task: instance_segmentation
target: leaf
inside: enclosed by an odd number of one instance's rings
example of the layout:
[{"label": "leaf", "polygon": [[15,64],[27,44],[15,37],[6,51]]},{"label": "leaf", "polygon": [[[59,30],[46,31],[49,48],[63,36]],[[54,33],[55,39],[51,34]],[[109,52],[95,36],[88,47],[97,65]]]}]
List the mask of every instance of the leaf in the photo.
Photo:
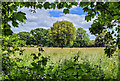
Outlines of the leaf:
[{"label": "leaf", "polygon": [[20,11],[16,14],[16,19],[19,21],[24,22],[25,19],[27,19],[25,15],[26,15],[26,14]]},{"label": "leaf", "polygon": [[85,20],[87,20],[87,23],[90,19],[91,21],[91,16],[85,16]]},{"label": "leaf", "polygon": [[69,9],[64,9],[63,12],[64,13],[66,14],[69,13]]},{"label": "leaf", "polygon": [[55,9],[56,5],[53,3],[51,3],[51,8]]},{"label": "leaf", "polygon": [[15,21],[13,21],[12,24],[14,27],[18,27],[18,25],[19,23]]},{"label": "leaf", "polygon": [[68,9],[72,8],[72,5],[70,4],[66,6]]},{"label": "leaf", "polygon": [[50,2],[49,4],[49,2],[45,2],[43,6],[44,6],[45,9],[49,9]]},{"label": "leaf", "polygon": [[34,62],[32,62],[31,64],[32,66],[36,66],[38,65]]},{"label": "leaf", "polygon": [[32,57],[35,59],[40,59],[36,56]]},{"label": "leaf", "polygon": [[41,56],[41,53],[38,53],[38,56]]},{"label": "leaf", "polygon": [[42,4],[39,4],[35,7],[41,9],[43,7]]}]

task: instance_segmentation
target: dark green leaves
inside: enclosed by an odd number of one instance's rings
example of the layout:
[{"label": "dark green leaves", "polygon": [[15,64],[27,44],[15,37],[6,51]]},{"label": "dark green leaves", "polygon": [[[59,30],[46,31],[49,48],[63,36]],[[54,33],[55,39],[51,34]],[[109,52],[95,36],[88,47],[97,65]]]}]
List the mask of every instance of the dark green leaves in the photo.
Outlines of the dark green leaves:
[{"label": "dark green leaves", "polygon": [[51,4],[51,8],[55,9],[56,8],[56,4],[52,3]]},{"label": "dark green leaves", "polygon": [[41,56],[41,53],[38,53],[38,56]]},{"label": "dark green leaves", "polygon": [[25,19],[26,21],[26,15],[25,17],[26,14],[20,11],[16,14],[16,18],[15,16],[16,20],[23,22],[24,22]]},{"label": "dark green leaves", "polygon": [[90,32],[95,35],[98,34],[102,33],[103,29],[105,29],[103,25],[99,22],[94,22],[91,26],[91,28],[89,28]]},{"label": "dark green leaves", "polygon": [[[79,6],[82,7],[89,6],[90,2],[80,2]],[[87,0],[87,1],[88,1],[89,0]]]},{"label": "dark green leaves", "polygon": [[49,2],[45,2],[43,6],[44,6],[45,9],[50,9],[50,6],[49,8],[50,4]]},{"label": "dark green leaves", "polygon": [[41,9],[43,7],[42,4],[39,4],[35,7]]},{"label": "dark green leaves", "polygon": [[71,5],[73,5],[77,6],[78,4],[78,2],[71,2]]},{"label": "dark green leaves", "polygon": [[90,19],[91,21],[91,16],[85,16],[85,20],[87,20],[87,23]]},{"label": "dark green leaves", "polygon": [[63,12],[64,13],[66,14],[69,13],[69,9],[64,9]]},{"label": "dark green leaves", "polygon": [[12,24],[14,27],[18,27],[19,23],[15,21],[13,21]]}]

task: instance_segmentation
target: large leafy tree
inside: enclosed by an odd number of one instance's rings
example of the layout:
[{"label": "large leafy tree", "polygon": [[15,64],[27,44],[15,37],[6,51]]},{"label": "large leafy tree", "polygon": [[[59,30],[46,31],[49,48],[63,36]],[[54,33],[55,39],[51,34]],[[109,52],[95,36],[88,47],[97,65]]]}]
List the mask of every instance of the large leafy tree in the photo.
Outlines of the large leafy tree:
[{"label": "large leafy tree", "polygon": [[18,35],[20,36],[20,40],[22,40],[26,41],[26,44],[28,44],[28,41],[30,37],[30,33],[28,32],[19,32]]},{"label": "large leafy tree", "polygon": [[79,47],[84,47],[88,45],[90,38],[89,40],[89,36],[84,29],[80,27],[80,28],[77,29],[76,34],[76,40],[74,41],[74,45],[72,46]]},{"label": "large leafy tree", "polygon": [[33,36],[35,37],[35,41],[37,42],[37,46],[39,44],[42,44],[44,46],[49,46],[50,42],[48,33],[48,29],[38,28],[35,29],[30,31]]},{"label": "large leafy tree", "polygon": [[76,30],[72,23],[67,21],[58,21],[54,23],[49,32],[51,41],[52,41],[54,45],[61,47],[63,47],[67,45],[68,46],[72,46],[73,44],[73,42],[76,38]]}]

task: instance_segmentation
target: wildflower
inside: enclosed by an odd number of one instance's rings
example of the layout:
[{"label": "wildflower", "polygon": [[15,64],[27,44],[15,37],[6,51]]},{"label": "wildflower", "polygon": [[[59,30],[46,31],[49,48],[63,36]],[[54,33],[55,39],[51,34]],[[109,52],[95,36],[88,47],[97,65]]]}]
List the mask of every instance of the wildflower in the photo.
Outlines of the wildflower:
[{"label": "wildflower", "polygon": [[47,57],[44,58],[49,59]]},{"label": "wildflower", "polygon": [[100,74],[99,75],[100,77]]}]

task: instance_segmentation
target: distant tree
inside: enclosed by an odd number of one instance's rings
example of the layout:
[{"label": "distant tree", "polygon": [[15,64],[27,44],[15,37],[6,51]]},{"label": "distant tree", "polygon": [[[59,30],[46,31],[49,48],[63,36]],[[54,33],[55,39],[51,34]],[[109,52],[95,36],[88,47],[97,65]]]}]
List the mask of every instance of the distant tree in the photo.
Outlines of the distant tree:
[{"label": "distant tree", "polygon": [[27,42],[29,46],[30,45],[33,44],[33,45],[37,45],[37,44],[36,40],[34,36],[30,36]]},{"label": "distant tree", "polygon": [[35,28],[37,29],[31,30],[32,37],[33,36],[34,36],[36,44],[38,45],[41,44],[44,46],[49,46],[50,42],[49,36],[48,33],[48,29],[39,28]]},{"label": "distant tree", "polygon": [[18,35],[20,36],[20,40],[22,40],[26,41],[26,44],[30,44],[29,43],[28,41],[30,37],[30,33],[28,32],[19,32]]},{"label": "distant tree", "polygon": [[61,47],[63,47],[67,45],[68,46],[72,46],[73,44],[73,42],[76,38],[76,30],[72,23],[67,21],[58,21],[54,23],[53,26],[54,27],[51,27],[49,32],[50,38],[50,39],[53,43],[55,45]]},{"label": "distant tree", "polygon": [[84,47],[88,45],[90,38],[89,40],[89,36],[84,29],[80,27],[80,28],[77,29],[76,36],[76,40],[74,42],[73,46],[78,47]]}]

